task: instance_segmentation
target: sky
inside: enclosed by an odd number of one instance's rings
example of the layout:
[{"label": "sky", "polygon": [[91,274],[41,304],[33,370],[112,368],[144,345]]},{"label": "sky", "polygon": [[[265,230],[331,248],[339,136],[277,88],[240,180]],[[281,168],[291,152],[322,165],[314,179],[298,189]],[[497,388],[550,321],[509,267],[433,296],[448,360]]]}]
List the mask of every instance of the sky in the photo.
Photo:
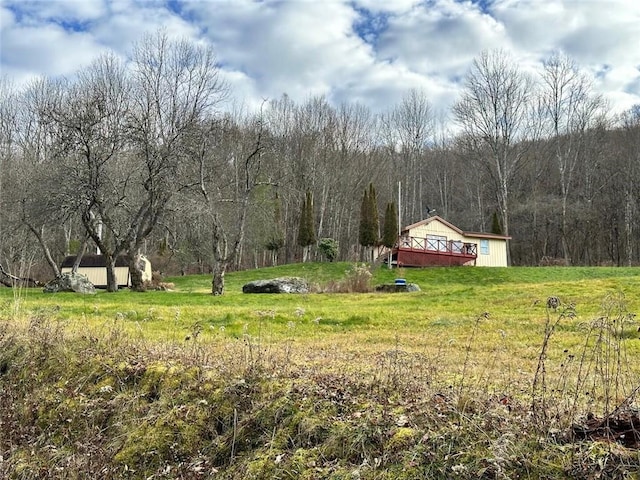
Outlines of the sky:
[{"label": "sky", "polygon": [[484,50],[504,49],[522,69],[534,75],[553,52],[568,54],[593,80],[594,90],[602,94],[616,113],[640,103],[640,0],[0,0],[0,74],[20,86],[39,75],[71,77],[103,52],[111,51],[126,58],[136,40],[163,27],[169,36],[208,43],[214,46],[222,74],[231,88],[229,103],[255,109],[265,99],[276,99],[285,94],[300,104],[313,95],[323,95],[333,104],[358,102],[379,113],[395,106],[412,88],[424,92],[436,110],[447,112],[460,95],[472,61]]}]

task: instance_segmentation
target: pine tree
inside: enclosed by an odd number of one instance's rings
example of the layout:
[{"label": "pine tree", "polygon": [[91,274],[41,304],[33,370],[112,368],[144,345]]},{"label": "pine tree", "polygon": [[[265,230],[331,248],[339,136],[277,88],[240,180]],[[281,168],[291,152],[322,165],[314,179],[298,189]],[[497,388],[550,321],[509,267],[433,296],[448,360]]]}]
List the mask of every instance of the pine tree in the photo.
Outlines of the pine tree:
[{"label": "pine tree", "polygon": [[361,212],[359,236],[359,242],[362,247],[372,247],[378,244],[379,236],[379,224],[376,193],[373,184],[369,184],[369,188],[364,191],[361,207]]},{"label": "pine tree", "polygon": [[385,247],[391,248],[395,245],[398,236],[397,225],[397,209],[395,204],[396,203],[392,202],[387,204],[385,212],[383,228],[382,243]]},{"label": "pine tree", "polygon": [[503,233],[500,221],[498,216],[498,212],[494,211],[492,219],[492,225],[491,232],[498,235],[502,235]]},{"label": "pine tree", "polygon": [[316,241],[313,210],[313,200],[311,192],[307,191],[301,210],[298,237],[298,243],[303,249],[303,262],[306,260],[308,253],[309,246],[313,245]]}]

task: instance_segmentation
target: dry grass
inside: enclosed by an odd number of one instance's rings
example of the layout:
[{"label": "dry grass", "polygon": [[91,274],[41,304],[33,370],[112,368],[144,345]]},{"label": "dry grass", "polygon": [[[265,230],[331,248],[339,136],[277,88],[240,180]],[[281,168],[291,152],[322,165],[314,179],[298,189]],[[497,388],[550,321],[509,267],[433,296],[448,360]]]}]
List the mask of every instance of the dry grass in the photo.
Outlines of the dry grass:
[{"label": "dry grass", "polygon": [[[191,292],[103,295],[79,300],[72,296],[45,297],[32,292],[5,299],[0,330],[0,425],[4,434],[0,440],[0,474],[14,478],[585,478],[632,478],[640,463],[633,430],[615,437],[612,426],[634,425],[638,380],[638,327],[623,290],[638,284],[635,276],[584,279],[578,269],[569,280],[531,281],[525,289],[516,270],[508,283],[494,271],[482,282],[471,283],[466,271],[445,270],[438,285],[407,271],[408,281],[420,284],[423,291],[416,294],[315,294],[299,297],[229,295],[225,300]],[[555,295],[562,301],[557,307],[546,300]]]}]

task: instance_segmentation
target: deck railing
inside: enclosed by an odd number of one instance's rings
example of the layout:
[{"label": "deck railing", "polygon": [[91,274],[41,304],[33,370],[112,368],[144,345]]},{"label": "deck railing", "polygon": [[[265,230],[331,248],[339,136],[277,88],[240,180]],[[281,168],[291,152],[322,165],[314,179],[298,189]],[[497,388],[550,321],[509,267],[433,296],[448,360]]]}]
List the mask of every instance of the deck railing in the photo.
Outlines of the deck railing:
[{"label": "deck railing", "polygon": [[408,237],[401,237],[396,247],[402,249],[408,249],[416,251],[423,251],[431,253],[454,255],[477,256],[477,244],[453,240],[446,240],[430,238]]}]

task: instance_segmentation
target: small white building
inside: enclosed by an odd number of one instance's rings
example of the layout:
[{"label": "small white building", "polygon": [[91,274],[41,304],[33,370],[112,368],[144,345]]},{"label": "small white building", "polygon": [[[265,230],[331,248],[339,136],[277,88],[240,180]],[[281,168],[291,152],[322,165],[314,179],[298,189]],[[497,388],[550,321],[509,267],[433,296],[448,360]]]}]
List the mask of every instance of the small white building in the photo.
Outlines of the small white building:
[{"label": "small white building", "polygon": [[504,267],[508,266],[507,255],[508,241],[512,237],[487,233],[464,231],[438,216],[433,216],[408,226],[403,229],[397,245],[393,250],[393,258],[398,266],[467,265],[498,267]]},{"label": "small white building", "polygon": [[[87,276],[89,280],[97,288],[107,288],[107,274],[105,257],[103,255],[91,254],[86,254],[82,256],[80,265],[78,269],[78,273]],[[118,288],[131,287],[131,277],[129,271],[129,265],[127,256],[122,255],[116,258],[115,272]],[[77,256],[67,256],[63,261],[61,267],[61,273],[67,273],[71,271]],[[143,281],[151,281],[152,275],[151,262],[145,257],[141,257],[145,265],[143,276]]]}]

